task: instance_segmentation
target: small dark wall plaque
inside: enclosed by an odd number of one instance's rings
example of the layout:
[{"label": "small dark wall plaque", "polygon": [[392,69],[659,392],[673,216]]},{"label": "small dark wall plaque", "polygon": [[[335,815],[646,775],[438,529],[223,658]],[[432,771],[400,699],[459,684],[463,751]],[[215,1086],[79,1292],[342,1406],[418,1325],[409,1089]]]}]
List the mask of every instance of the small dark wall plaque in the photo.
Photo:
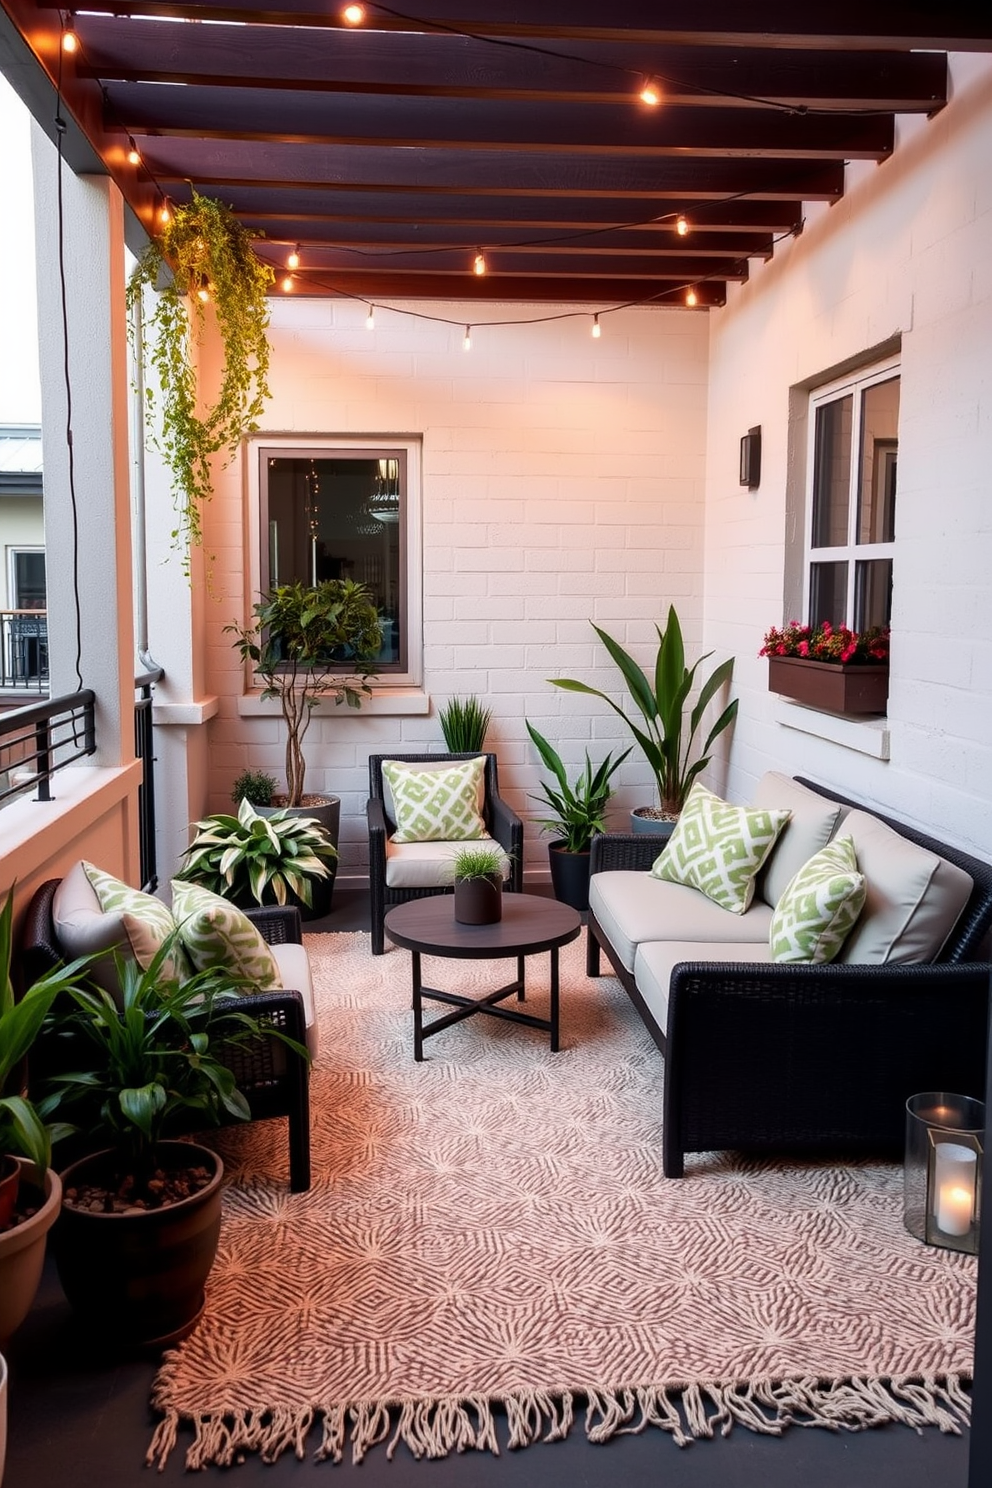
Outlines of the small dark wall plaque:
[{"label": "small dark wall plaque", "polygon": [[749,430],[747,434],[740,439],[740,484],[752,489],[758,488],[760,481],[761,447],[761,426],[755,426]]}]

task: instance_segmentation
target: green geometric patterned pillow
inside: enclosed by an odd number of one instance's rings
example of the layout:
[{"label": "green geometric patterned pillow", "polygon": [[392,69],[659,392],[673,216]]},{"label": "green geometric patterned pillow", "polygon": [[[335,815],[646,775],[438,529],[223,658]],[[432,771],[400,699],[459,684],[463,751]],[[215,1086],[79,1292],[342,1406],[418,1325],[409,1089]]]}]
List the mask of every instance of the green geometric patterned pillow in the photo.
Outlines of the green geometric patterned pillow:
[{"label": "green geometric patterned pillow", "polygon": [[770,927],[770,944],[773,960],[779,962],[825,963],[835,959],[856,922],[865,902],[867,886],[865,876],[859,872],[854,844],[851,836],[843,836],[828,843],[801,868],[786,888],[776,907]]},{"label": "green geometric patterned pillow", "polygon": [[[175,932],[176,926],[168,908],[155,897],[131,887],[85,860],[82,866],[104,913],[118,915],[132,955],[141,969],[146,969],[165,940]],[[185,981],[191,975],[191,968],[182,947],[177,944],[163,965],[163,974],[180,982]]]},{"label": "green geometric patterned pillow", "polygon": [[176,879],[171,883],[173,915],[178,926],[181,940],[196,971],[221,966],[232,974],[247,978],[261,991],[281,990],[282,982],[278,966],[267,943],[246,915],[230,901],[197,884]]},{"label": "green geometric patterned pillow", "polygon": [[484,755],[468,761],[431,768],[411,765],[397,761],[383,761],[382,770],[392,792],[396,827],[392,840],[397,843],[470,840],[485,836],[485,825],[480,812],[483,796]]},{"label": "green geometric patterned pillow", "polygon": [[723,801],[696,781],[692,787],[670,839],[650,870],[654,877],[698,889],[722,907],[735,914],[743,914],[750,905],[754,891],[754,879],[791,814],[788,809],[741,807]]}]

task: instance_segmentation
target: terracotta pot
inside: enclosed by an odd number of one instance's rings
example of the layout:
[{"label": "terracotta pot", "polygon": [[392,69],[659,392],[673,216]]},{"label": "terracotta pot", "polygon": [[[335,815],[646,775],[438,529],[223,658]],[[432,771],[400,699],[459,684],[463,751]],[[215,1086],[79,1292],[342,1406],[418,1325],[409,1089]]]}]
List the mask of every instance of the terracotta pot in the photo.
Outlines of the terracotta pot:
[{"label": "terracotta pot", "polygon": [[0,1345],[4,1344],[26,1316],[34,1299],[42,1274],[47,1234],[59,1215],[62,1192],[59,1176],[51,1168],[41,1175],[32,1163],[16,1158],[20,1169],[22,1185],[35,1184],[43,1198],[35,1214],[15,1227],[0,1234]]},{"label": "terracotta pot", "polygon": [[18,1160],[10,1155],[1,1155],[0,1160],[0,1231],[9,1223],[16,1202],[20,1179],[20,1166]]},{"label": "terracotta pot", "polygon": [[502,905],[503,881],[501,875],[495,874],[482,877],[456,881],[454,887],[454,917],[457,922],[467,924],[491,924],[499,922],[502,917]]},{"label": "terracotta pot", "polygon": [[769,657],[769,690],[786,696],[805,705],[833,713],[848,714],[884,714],[887,706],[889,671],[889,664],[838,664],[797,657]]},{"label": "terracotta pot", "polygon": [[[223,1163],[211,1150],[191,1143],[168,1142],[161,1145],[167,1166],[207,1166],[214,1174],[207,1187],[177,1203],[159,1209],[118,1214],[83,1211],[63,1203],[60,1221],[53,1238],[59,1277],[68,1300],[91,1326],[121,1345],[166,1346],[186,1336],[195,1327],[204,1306],[204,1286],[215,1257],[220,1231]],[[112,1172],[118,1154],[107,1149],[79,1160],[61,1174],[64,1190],[85,1183],[100,1183]]]}]

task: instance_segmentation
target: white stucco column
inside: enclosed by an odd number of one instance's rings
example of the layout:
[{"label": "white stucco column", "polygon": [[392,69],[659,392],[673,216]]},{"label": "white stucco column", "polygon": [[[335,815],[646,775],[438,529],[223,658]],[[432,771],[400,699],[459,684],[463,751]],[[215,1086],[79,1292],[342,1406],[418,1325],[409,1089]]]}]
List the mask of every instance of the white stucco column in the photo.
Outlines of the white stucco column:
[{"label": "white stucco column", "polygon": [[[55,149],[36,125],[33,132],[36,239],[38,251],[38,311],[42,406],[49,642],[52,697],[89,687],[96,692],[97,765],[122,765],[134,759],[133,699],[134,651],[128,452],[128,386],[126,345],[123,201],[109,177],[76,177],[64,164],[61,171],[62,241],[59,245],[58,172]],[[68,327],[66,356],[62,315]]]}]

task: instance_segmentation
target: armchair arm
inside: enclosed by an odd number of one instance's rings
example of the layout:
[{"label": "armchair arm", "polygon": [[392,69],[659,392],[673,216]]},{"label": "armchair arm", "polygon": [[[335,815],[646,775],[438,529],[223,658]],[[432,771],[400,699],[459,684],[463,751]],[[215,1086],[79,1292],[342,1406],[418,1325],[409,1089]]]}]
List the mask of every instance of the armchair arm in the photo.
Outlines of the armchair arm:
[{"label": "armchair arm", "polygon": [[613,870],[648,870],[664,848],[665,840],[648,833],[619,834],[615,833],[597,834],[593,839],[590,851],[590,874]]},{"label": "armchair arm", "polygon": [[669,993],[663,1138],[665,1174],[681,1176],[684,1153],[737,1148],[753,1151],[900,1154],[904,1140],[905,1102],[913,1092],[942,1089],[980,1095],[984,1079],[990,972],[989,964],[812,965],[764,964],[679,963],[673,970]]},{"label": "armchair arm", "polygon": [[506,887],[512,892],[521,892],[523,880],[523,822],[500,796],[494,794],[490,800],[492,823],[492,835],[510,858],[510,874]]}]

